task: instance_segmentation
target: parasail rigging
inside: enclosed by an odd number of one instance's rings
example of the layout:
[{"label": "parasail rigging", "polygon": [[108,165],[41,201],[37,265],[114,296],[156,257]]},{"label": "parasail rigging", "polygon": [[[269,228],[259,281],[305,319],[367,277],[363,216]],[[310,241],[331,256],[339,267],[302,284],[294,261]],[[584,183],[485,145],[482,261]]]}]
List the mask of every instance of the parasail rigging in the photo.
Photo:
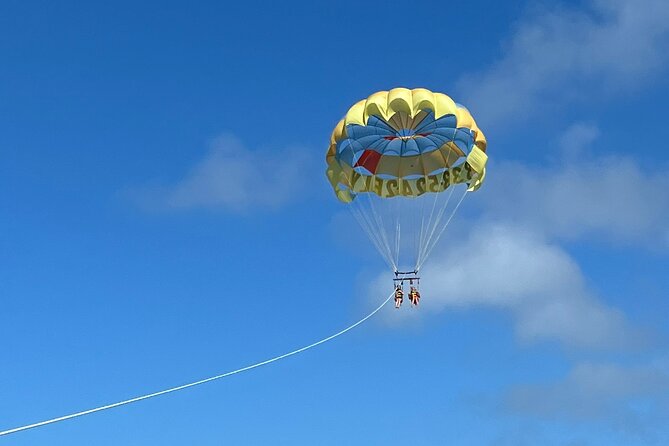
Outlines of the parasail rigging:
[{"label": "parasail rigging", "polygon": [[487,157],[486,152],[486,139],[467,109],[444,94],[422,89],[395,88],[389,91],[377,92],[353,105],[333,130],[326,156],[327,167],[326,174],[338,199],[345,204],[395,276],[393,282],[401,287],[406,282],[419,286],[421,268],[433,252],[450,222],[468,193],[479,189],[485,178]]}]

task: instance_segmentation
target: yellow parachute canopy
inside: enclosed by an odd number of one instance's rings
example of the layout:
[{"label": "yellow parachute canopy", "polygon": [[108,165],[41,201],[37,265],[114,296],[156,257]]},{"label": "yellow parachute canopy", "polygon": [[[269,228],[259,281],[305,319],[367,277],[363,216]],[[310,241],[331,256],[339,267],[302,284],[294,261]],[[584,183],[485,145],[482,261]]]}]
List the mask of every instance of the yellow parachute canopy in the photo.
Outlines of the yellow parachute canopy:
[{"label": "yellow parachute canopy", "polygon": [[357,194],[370,192],[383,197],[408,196],[418,196],[428,192],[442,192],[452,184],[467,183],[472,191],[479,188],[485,175],[486,153],[486,138],[467,109],[453,101],[449,96],[420,88],[414,89],[396,88],[389,91],[380,91],[353,105],[333,130],[326,156],[328,178],[340,200],[350,202]]},{"label": "yellow parachute canopy", "polygon": [[[431,252],[467,193],[479,189],[485,178],[487,157],[485,136],[468,110],[446,95],[421,88],[414,89],[396,88],[388,91],[379,91],[353,105],[333,130],[326,156],[328,179],[340,201],[345,202],[382,256],[395,271],[411,268],[416,273]],[[455,189],[464,191],[450,214],[446,212]],[[401,253],[408,249],[413,251],[413,260]],[[406,266],[410,260],[414,266]]]}]

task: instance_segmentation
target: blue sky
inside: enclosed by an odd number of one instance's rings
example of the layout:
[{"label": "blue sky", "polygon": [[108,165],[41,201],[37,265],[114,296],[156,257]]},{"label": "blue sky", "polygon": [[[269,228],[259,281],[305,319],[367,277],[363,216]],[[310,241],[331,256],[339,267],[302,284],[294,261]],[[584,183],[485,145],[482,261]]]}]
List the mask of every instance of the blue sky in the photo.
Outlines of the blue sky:
[{"label": "blue sky", "polygon": [[[324,176],[324,156],[332,127],[351,104],[377,90],[403,86],[443,91],[469,107],[489,140],[489,178],[481,190],[469,197],[424,271],[423,301],[419,311],[385,310],[366,325],[321,348],[267,367],[177,394],[3,438],[2,445],[71,444],[270,444],[637,445],[669,443],[669,303],[669,157],[666,150],[669,94],[669,8],[664,1],[613,1],[557,3],[431,2],[405,2],[259,3],[114,2],[4,2],[0,9],[0,323],[0,430],[136,396],[231,370],[312,342],[357,320],[387,296],[390,276],[371,245],[332,194]],[[248,179],[266,174],[264,190]]]}]

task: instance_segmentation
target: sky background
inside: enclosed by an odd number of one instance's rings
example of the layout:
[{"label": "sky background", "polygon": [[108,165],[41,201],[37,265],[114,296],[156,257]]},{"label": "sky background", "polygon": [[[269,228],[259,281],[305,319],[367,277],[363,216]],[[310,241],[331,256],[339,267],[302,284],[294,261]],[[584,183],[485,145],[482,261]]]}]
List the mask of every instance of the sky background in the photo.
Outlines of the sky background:
[{"label": "sky background", "polygon": [[486,185],[467,199],[424,271],[420,310],[385,308],[375,319],[334,342],[276,364],[190,390],[0,439],[3,445],[291,444],[295,445],[388,444],[629,446],[669,444],[669,152],[669,4],[663,1],[507,2],[253,2],[39,2],[6,0],[0,12],[0,430],[98,406],[218,374],[289,351],[333,333],[365,315],[390,293],[390,273],[326,183],[324,155],[332,128],[350,105],[376,91],[401,86],[443,91],[468,107],[487,136],[490,160]]}]

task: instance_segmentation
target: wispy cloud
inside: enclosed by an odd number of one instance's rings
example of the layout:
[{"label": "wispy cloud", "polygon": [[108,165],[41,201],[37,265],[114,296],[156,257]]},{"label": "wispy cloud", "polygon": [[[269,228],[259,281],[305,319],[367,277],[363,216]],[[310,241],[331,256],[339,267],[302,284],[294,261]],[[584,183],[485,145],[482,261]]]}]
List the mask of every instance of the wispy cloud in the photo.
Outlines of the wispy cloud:
[{"label": "wispy cloud", "polygon": [[[597,136],[598,129],[591,125],[576,124],[563,133],[562,146],[565,161],[549,166],[530,165],[510,162],[501,162],[491,168],[485,188],[480,195],[480,202],[489,218],[530,227],[550,237],[571,238],[586,236],[626,243],[638,242],[663,250],[669,247],[669,230],[666,223],[669,219],[669,194],[665,193],[669,188],[669,166],[661,164],[643,167],[633,159],[625,156],[592,157],[584,146],[591,144]],[[579,157],[570,156],[574,153],[579,153]]]},{"label": "wispy cloud", "polygon": [[313,180],[311,165],[314,160],[305,151],[296,149],[287,149],[276,151],[256,151],[248,149],[236,137],[225,135],[215,139],[211,144],[208,153],[177,181],[173,184],[154,187],[145,187],[134,190],[134,195],[143,207],[172,210],[217,209],[235,212],[246,212],[259,209],[275,209],[297,200],[309,190],[309,182]]},{"label": "wispy cloud", "polygon": [[631,431],[643,431],[646,425],[662,425],[669,402],[669,363],[665,360],[656,360],[648,363],[625,365],[610,363],[599,363],[585,362],[576,364],[564,379],[551,383],[519,385],[511,389],[504,398],[503,405],[506,410],[525,415],[537,416],[552,420],[560,419],[570,421],[593,421],[598,420],[613,424],[620,429]]},{"label": "wispy cloud", "polygon": [[663,71],[669,59],[669,3],[663,0],[616,0],[610,1],[598,0],[589,3],[587,11],[555,7],[534,11],[517,23],[514,34],[502,49],[502,57],[479,73],[467,73],[459,83],[459,97],[477,111],[476,115],[480,123],[489,126],[501,125],[525,118],[541,110],[553,109],[557,106],[587,101],[594,95],[605,93],[620,95],[621,89],[636,90]]},{"label": "wispy cloud", "polygon": [[[622,312],[603,304],[588,287],[587,282],[575,261],[560,247],[547,241],[541,236],[519,228],[501,225],[477,223],[471,236],[461,241],[451,241],[448,246],[433,258],[422,272],[424,278],[422,291],[426,297],[422,304],[425,311],[441,311],[448,308],[497,308],[509,311],[513,317],[515,330],[520,340],[527,343],[545,340],[556,340],[571,348],[625,350],[643,345],[646,337],[628,325]],[[389,317],[404,317],[397,312]],[[385,282],[379,279],[375,286],[380,286]]]},{"label": "wispy cloud", "polygon": [[559,147],[561,151],[562,159],[567,163],[571,162],[581,156],[588,156],[590,153],[590,147],[599,137],[601,132],[594,123],[577,122],[567,127],[562,134],[559,141]]}]

